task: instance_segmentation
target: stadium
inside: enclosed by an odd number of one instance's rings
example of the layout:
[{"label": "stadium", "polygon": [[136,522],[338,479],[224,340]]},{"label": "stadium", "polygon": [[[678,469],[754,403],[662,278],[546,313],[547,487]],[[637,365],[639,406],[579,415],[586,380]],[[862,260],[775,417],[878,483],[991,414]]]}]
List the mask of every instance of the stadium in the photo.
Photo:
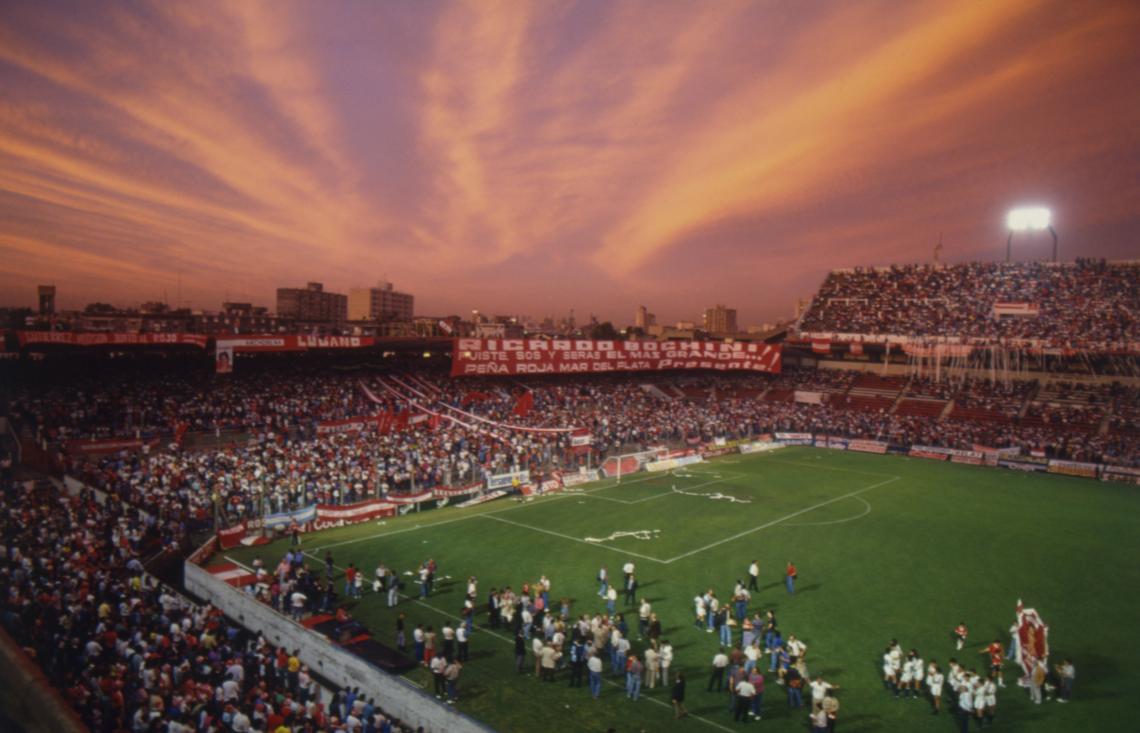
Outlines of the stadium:
[{"label": "stadium", "polygon": [[[759,343],[609,342],[587,339],[310,339],[301,351],[276,336],[80,339],[34,331],[8,332],[6,374],[5,641],[27,654],[9,667],[38,666],[36,694],[67,701],[75,729],[116,730],[143,713],[179,721],[243,711],[264,723],[379,713],[426,730],[518,730],[552,710],[571,729],[731,729],[733,701],[709,666],[722,649],[732,654],[728,677],[754,669],[769,678],[756,709],[765,726],[799,729],[803,710],[789,705],[784,673],[834,685],[844,729],[946,730],[925,689],[910,696],[880,679],[877,659],[891,638],[942,666],[955,656],[965,670],[989,670],[984,647],[1016,638],[1019,603],[1034,608],[1046,626],[1047,695],[1058,700],[1062,658],[1081,669],[1079,704],[1041,715],[1018,684],[1031,673],[1017,656],[999,665],[1004,683],[996,724],[1011,730],[1069,730],[1121,714],[1130,673],[1116,660],[1131,643],[1140,390],[1135,360],[1140,269],[1135,263],[1080,263],[911,266],[830,273],[797,323]],[[440,630],[435,655],[462,662],[456,690],[424,663],[424,632]],[[595,701],[572,649],[587,639],[605,660]],[[807,647],[790,664],[768,647],[768,614]],[[631,708],[620,654],[655,662]],[[687,678],[686,716],[676,721],[670,694],[679,672]],[[216,373],[219,349],[234,352],[232,373]],[[489,361],[506,372],[495,376],[462,376]],[[960,650],[950,636],[960,622],[970,634]],[[142,685],[124,671],[143,667]]]},{"label": "stadium", "polygon": [[738,730],[826,733],[1055,733],[1128,728],[1133,712],[1140,570],[1140,94],[1140,3],[1044,0],[780,3],[562,0],[81,2],[6,2],[0,16],[0,696],[0,733],[725,733]]}]

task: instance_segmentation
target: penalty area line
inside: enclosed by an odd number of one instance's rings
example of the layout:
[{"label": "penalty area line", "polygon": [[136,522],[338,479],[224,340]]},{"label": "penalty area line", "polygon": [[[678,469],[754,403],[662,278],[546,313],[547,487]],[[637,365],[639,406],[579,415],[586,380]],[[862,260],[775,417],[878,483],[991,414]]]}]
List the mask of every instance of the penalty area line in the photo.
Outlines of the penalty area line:
[{"label": "penalty area line", "polygon": [[836,502],[856,496],[868,491],[900,480],[902,476],[895,476],[888,479],[840,496],[816,504],[755,527],[733,535],[661,562],[665,564],[670,564],[678,560],[686,558],[773,526]]},{"label": "penalty area line", "polygon": [[481,514],[480,516],[500,522],[582,544],[592,547],[613,551],[658,563],[666,562],[657,558],[599,543],[588,542],[580,538],[514,521],[490,514]]},{"label": "penalty area line", "polygon": [[[533,502],[523,502],[506,508],[492,511],[471,512],[459,517],[446,520],[415,525],[328,544],[313,546],[314,552],[368,541],[413,531],[432,528],[483,516],[507,512],[529,507],[536,506]],[[578,493],[559,492],[535,498],[540,502],[567,498],[579,495]]]}]

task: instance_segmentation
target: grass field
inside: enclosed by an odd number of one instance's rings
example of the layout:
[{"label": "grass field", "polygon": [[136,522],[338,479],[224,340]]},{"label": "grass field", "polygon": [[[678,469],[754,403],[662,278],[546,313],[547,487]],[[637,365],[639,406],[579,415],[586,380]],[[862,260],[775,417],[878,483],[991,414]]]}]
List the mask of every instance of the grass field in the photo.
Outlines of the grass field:
[{"label": "grass field", "polygon": [[[709,731],[734,729],[726,695],[704,691],[717,638],[693,627],[692,597],[711,586],[723,600],[754,557],[761,562],[761,588],[749,608],[775,609],[782,630],[806,641],[809,673],[841,686],[839,731],[954,731],[951,715],[932,716],[925,700],[895,700],[881,687],[878,660],[890,637],[942,663],[955,654],[948,632],[961,620],[971,628],[970,647],[956,655],[970,667],[985,668],[978,649],[996,636],[1006,644],[1018,597],[1037,609],[1049,626],[1053,662],[1069,655],[1078,671],[1073,703],[1032,706],[1007,665],[1005,690],[999,690],[996,728],[1008,731],[1068,731],[1119,728],[1134,716],[1126,701],[1140,686],[1140,674],[1128,664],[1140,647],[1136,600],[1140,597],[1140,495],[1135,486],[932,462],[921,459],[792,448],[768,454],[730,457],[664,474],[640,474],[522,503],[507,499],[471,509],[448,508],[305,536],[306,551],[318,559],[331,549],[339,568],[353,562],[370,575],[380,561],[403,572],[433,557],[443,579],[430,599],[401,601],[411,626],[458,618],[467,575],[478,576],[481,609],[488,589],[551,577],[553,598],[572,597],[572,616],[604,610],[594,577],[603,562],[620,581],[620,565],[633,559],[643,595],[649,598],[677,652],[674,669],[687,673],[689,719],[673,720],[668,688],[644,690],[641,701],[629,701],[616,677],[596,702],[585,689],[568,689],[566,673],[554,684],[541,684],[531,675],[515,675],[510,633],[477,629],[461,682],[458,708],[504,732],[554,725],[566,731]],[[761,727],[786,731],[807,729],[807,709],[789,711],[783,689],[768,681]],[[369,591],[350,610],[380,638],[392,641],[395,613]],[[230,557],[247,565],[256,554],[276,562],[285,544],[229,551]],[[781,581],[786,561],[795,560],[800,576],[794,597],[787,594]],[[421,668],[408,676],[430,689],[430,675]],[[618,604],[636,633],[636,609]],[[637,530],[647,530],[649,539],[616,535]]]}]

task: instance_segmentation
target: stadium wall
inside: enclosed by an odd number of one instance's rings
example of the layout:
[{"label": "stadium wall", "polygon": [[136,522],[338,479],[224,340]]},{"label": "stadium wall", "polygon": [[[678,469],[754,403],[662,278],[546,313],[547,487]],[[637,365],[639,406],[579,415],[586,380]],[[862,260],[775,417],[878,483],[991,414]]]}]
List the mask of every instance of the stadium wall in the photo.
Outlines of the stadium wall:
[{"label": "stadium wall", "polygon": [[223,582],[192,562],[185,562],[185,585],[188,592],[211,603],[228,616],[252,631],[263,635],[272,644],[299,651],[299,658],[317,674],[340,687],[357,686],[375,693],[378,704],[395,716],[422,726],[426,733],[490,733],[491,729],[452,708],[440,704],[435,698],[403,679],[386,673],[359,657],[336,646],[324,636],[306,628],[245,593]]}]

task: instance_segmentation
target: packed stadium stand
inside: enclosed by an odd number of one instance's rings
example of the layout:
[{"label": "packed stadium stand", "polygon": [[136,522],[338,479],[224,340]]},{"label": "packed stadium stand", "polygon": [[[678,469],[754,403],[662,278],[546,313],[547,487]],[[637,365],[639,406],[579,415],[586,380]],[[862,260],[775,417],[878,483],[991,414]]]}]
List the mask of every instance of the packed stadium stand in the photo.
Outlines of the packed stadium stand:
[{"label": "packed stadium stand", "polygon": [[803,333],[859,334],[884,334],[917,338],[959,337],[979,342],[993,342],[1012,339],[1035,340],[1076,348],[1120,346],[1140,341],[1140,328],[1134,314],[1140,311],[1140,266],[1136,263],[1111,264],[1097,260],[1079,260],[1074,263],[974,263],[959,265],[914,265],[834,271],[827,278],[798,326]]}]

